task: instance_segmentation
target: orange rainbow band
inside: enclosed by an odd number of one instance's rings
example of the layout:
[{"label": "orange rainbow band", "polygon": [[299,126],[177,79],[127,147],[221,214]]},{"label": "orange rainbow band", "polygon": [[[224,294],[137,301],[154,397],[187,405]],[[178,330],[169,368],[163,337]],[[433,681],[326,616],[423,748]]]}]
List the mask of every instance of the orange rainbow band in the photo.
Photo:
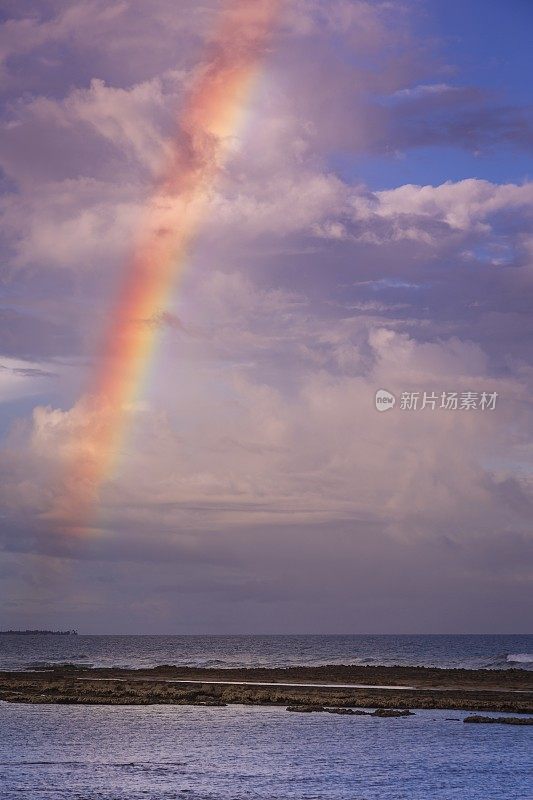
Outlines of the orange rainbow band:
[{"label": "orange rainbow band", "polygon": [[87,417],[83,432],[75,444],[65,480],[65,490],[52,516],[65,520],[70,530],[84,530],[95,506],[100,486],[110,472],[123,435],[126,419],[125,407],[134,397],[151,354],[156,334],[154,325],[148,324],[164,307],[176,280],[183,272],[189,247],[203,220],[205,203],[227,154],[229,141],[235,134],[255,74],[273,28],[280,4],[279,0],[237,0],[224,7],[218,32],[211,42],[212,54],[208,64],[195,83],[179,120],[178,130],[164,176],[147,205],[139,239],[127,268],[89,391],[78,405]]}]

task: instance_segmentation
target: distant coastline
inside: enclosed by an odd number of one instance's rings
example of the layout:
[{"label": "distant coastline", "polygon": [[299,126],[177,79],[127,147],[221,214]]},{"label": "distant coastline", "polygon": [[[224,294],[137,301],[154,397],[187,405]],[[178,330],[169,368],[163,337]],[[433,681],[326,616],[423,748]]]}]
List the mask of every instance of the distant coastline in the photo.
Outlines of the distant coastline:
[{"label": "distant coastline", "polygon": [[79,635],[77,630],[60,631],[50,630],[30,629],[24,630],[1,630],[0,635],[60,635],[64,636],[69,635]]}]

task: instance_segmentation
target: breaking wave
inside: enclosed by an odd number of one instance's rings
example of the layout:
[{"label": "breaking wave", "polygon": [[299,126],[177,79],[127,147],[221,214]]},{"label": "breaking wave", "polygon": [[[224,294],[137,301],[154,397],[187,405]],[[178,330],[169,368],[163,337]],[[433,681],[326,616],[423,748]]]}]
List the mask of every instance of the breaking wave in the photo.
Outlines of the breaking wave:
[{"label": "breaking wave", "polygon": [[509,663],[533,664],[533,653],[519,653],[515,654],[508,654],[506,660]]}]

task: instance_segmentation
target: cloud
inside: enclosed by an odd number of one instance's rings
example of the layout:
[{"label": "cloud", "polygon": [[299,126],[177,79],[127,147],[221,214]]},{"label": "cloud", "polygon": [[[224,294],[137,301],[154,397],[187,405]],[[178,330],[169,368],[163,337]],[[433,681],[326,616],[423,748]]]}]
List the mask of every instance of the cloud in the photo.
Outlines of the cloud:
[{"label": "cloud", "polygon": [[63,321],[50,319],[46,315],[34,313],[23,312],[10,308],[0,308],[0,349],[2,356],[22,359],[26,359],[30,362],[37,359],[49,359],[68,356],[79,350],[79,341],[75,331]]},{"label": "cloud", "polygon": [[[356,358],[346,374],[308,365],[289,392],[260,382],[253,372],[235,366],[226,379],[213,384],[210,374],[195,377],[195,393],[179,396],[180,374],[164,382],[170,402],[165,411],[133,406],[130,413],[134,447],[102,497],[111,530],[144,526],[155,531],[225,529],[261,524],[299,524],[362,518],[373,520],[401,537],[441,536],[455,518],[464,538],[466,519],[473,527],[472,534],[483,531],[487,519],[502,515],[495,497],[507,472],[482,465],[489,455],[495,459],[504,440],[512,450],[512,426],[523,413],[524,390],[518,381],[488,376],[486,355],[475,344],[452,339],[434,343],[418,343],[407,335],[382,328],[369,329],[367,344],[371,355],[370,368]],[[5,499],[13,508],[20,497],[20,510],[43,514],[52,491],[62,492],[57,476],[66,448],[84,447],[83,429],[99,424],[80,405],[67,412],[37,407],[30,425],[15,428],[4,462],[4,471],[11,476],[4,486]],[[399,394],[402,390],[435,391],[498,391],[504,408],[495,415],[461,413],[377,414],[373,406],[374,391],[382,385]],[[513,483],[528,495],[528,486],[514,475]],[[34,502],[30,502],[30,475],[35,474]],[[15,451],[18,469],[10,462]],[[347,347],[346,335],[338,338]]]},{"label": "cloud", "polygon": [[[469,91],[426,92],[422,93],[414,91],[413,102],[397,106],[390,115],[391,139],[399,150],[423,146],[451,146],[466,149],[478,155],[483,152],[492,152],[495,146],[506,144],[530,153],[533,146],[533,118],[530,109],[517,106],[499,106]],[[463,102],[453,103],[459,97]]]},{"label": "cloud", "polygon": [[58,378],[58,373],[43,368],[41,364],[11,359],[3,359],[0,363],[0,403],[31,396],[42,394],[48,387],[49,381]]},{"label": "cloud", "polygon": [[[98,411],[77,400],[87,382],[146,204],[161,171],[184,95],[199,66],[209,63],[208,41],[218,3],[181,3],[179,15],[169,0],[72,3],[9,1],[0,40],[5,111],[0,121],[5,307],[0,314],[2,426],[7,432],[0,449],[0,536],[11,573],[0,578],[21,619],[25,590],[34,616],[56,613],[61,601],[61,573],[71,580],[72,627],[101,625],[152,630],[155,616],[162,630],[197,629],[272,630],[272,618],[289,630],[305,629],[312,613],[315,629],[437,629],[445,617],[450,627],[485,625],[489,608],[495,625],[513,626],[515,609],[525,607],[531,517],[531,388],[531,182],[493,182],[477,178],[377,190],[360,183],[354,163],[368,155],[399,154],[426,144],[478,149],[528,145],[526,112],[465,82],[455,87],[413,34],[406,9],[391,3],[295,1],[289,4],[230,148],[232,153],[208,199],[205,219],[181,280],[167,305],[140,323],[156,327],[159,345],[140,394],[125,405],[129,433],[118,448],[115,471],[102,490],[100,511],[87,538],[68,537],[50,510],[60,505],[65,480],[64,457],[87,446],[87,432],[104,423]],[[381,387],[394,391],[497,391],[499,404],[493,413],[375,411],[374,392]],[[41,591],[35,578],[35,563],[52,570]]]},{"label": "cloud", "polygon": [[[5,113],[0,133],[0,163],[6,173],[22,187],[28,180],[42,184],[88,177],[102,179],[109,176],[110,168],[117,176],[117,167],[128,171],[132,183],[132,170],[137,170],[143,178],[142,169],[150,176],[156,174],[165,160],[166,152],[165,135],[173,134],[172,103],[176,98],[172,91],[176,86],[176,81],[168,81],[166,94],[160,79],[142,82],[126,89],[106,85],[103,80],[93,79],[88,88],[72,89],[65,98],[57,99],[39,96],[20,100]],[[79,170],[88,170],[88,176]]]},{"label": "cloud", "polygon": [[[43,85],[60,90],[72,85],[72,77],[83,80],[96,63],[104,80],[110,75],[118,77],[122,85],[138,82],[140,75],[154,75],[196,55],[212,25],[217,8],[213,2],[196,3],[191,0],[182,4],[180,14],[176,14],[174,5],[166,0],[154,0],[148,14],[139,0],[86,0],[70,3],[67,8],[60,0],[40,0],[30,3],[8,3],[5,20],[0,27],[0,58],[3,65],[3,82],[5,89],[20,92],[40,82],[30,64],[39,63]],[[65,57],[69,62],[73,72],[67,76],[62,68]]]},{"label": "cloud", "polygon": [[429,95],[441,95],[450,92],[454,92],[461,91],[458,87],[454,87],[448,84],[441,83],[437,84],[421,84],[417,86],[399,89],[393,93],[392,97],[402,99],[420,98]]},{"label": "cloud", "polygon": [[518,223],[525,232],[530,218],[533,201],[533,183],[527,182],[521,185],[507,184],[496,185],[483,180],[467,179],[457,182],[449,181],[439,186],[418,186],[407,184],[397,188],[360,196],[354,198],[355,218],[367,220],[375,219],[391,221],[388,234],[395,238],[419,238],[423,241],[430,241],[439,236],[453,235],[457,232],[463,234],[482,233],[490,235],[499,215],[515,214]]}]

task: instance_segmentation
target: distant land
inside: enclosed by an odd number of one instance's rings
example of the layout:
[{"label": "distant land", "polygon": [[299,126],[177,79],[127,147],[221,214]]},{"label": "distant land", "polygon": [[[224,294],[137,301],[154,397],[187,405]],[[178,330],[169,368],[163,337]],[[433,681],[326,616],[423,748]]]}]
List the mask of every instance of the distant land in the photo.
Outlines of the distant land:
[{"label": "distant land", "polygon": [[4,630],[0,631],[0,635],[76,635],[78,634],[77,630],[58,631],[52,630],[26,629],[28,630]]}]

